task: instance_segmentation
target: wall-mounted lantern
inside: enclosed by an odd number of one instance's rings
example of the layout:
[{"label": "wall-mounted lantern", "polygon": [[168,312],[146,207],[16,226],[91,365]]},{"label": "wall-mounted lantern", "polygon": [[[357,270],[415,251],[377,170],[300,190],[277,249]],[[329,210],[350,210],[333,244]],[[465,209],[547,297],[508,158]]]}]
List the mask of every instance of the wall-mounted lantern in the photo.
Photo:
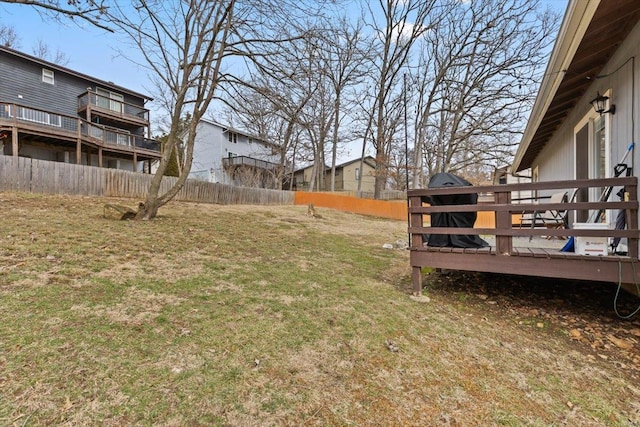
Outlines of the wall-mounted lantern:
[{"label": "wall-mounted lantern", "polygon": [[597,97],[590,101],[590,102],[596,112],[601,115],[607,113],[615,114],[615,105],[611,104],[608,110],[607,107],[609,97],[602,95],[597,91]]}]

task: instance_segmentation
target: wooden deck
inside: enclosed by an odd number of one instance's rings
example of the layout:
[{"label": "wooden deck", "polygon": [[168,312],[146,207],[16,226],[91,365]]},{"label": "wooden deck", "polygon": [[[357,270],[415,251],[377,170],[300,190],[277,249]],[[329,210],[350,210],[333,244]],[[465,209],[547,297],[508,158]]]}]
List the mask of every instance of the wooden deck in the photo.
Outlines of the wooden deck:
[{"label": "wooden deck", "polygon": [[[565,181],[478,187],[457,187],[415,190],[409,191],[409,231],[411,238],[410,256],[414,293],[420,295],[422,288],[422,267],[484,272],[604,282],[619,283],[627,290],[638,295],[636,284],[640,282],[640,265],[638,261],[638,209],[636,177],[593,180]],[[549,209],[566,209],[570,211],[606,209],[616,211],[625,210],[628,226],[626,230],[602,229],[575,229],[570,227],[556,229],[519,227],[512,225],[512,215]],[[511,203],[510,196],[512,191],[529,190],[548,193],[559,189],[600,188],[609,186],[617,189],[624,186],[628,194],[627,201],[590,202],[519,204]],[[564,245],[560,242],[554,247],[535,247],[541,236],[552,238],[587,237],[619,237],[628,239],[628,253],[624,255],[611,254],[604,256],[581,255],[574,252],[563,252],[558,248]],[[456,228],[430,227],[428,219],[432,213],[474,212],[491,211],[495,214],[495,228]],[[423,234],[472,235],[496,237],[491,246],[479,248],[432,247],[423,244]],[[493,194],[493,203],[474,205],[429,206],[423,202],[424,198],[441,195],[466,194],[474,192]],[[618,199],[614,190],[610,199]]]},{"label": "wooden deck", "polygon": [[52,147],[63,146],[74,148],[80,158],[80,151],[94,150],[100,152],[104,151],[127,158],[131,158],[135,161],[147,161],[159,159],[162,155],[159,141],[93,123],[79,117],[69,116],[31,108],[16,104],[0,103],[0,129],[10,132],[11,137],[9,142],[12,146],[12,151],[17,151],[18,135],[29,137],[33,140]]}]

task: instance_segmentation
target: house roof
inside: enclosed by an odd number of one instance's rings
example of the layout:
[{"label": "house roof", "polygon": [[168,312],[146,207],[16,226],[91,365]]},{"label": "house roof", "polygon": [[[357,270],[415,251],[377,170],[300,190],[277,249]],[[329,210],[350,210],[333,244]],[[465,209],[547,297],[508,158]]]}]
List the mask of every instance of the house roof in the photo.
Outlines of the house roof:
[{"label": "house roof", "polygon": [[[337,165],[336,164],[336,169],[341,168],[343,168],[357,162],[360,162],[361,158],[359,158]],[[367,156],[363,159],[364,163],[365,163],[374,168],[375,168],[376,162],[375,164],[375,159],[371,156]]]},{"label": "house roof", "polygon": [[533,162],[574,107],[600,73],[617,49],[640,19],[640,0],[570,0],[529,120],[514,159],[513,168],[516,172],[531,167]]},{"label": "house roof", "polygon": [[200,119],[200,122],[202,122],[218,127],[222,129],[223,133],[232,132],[261,142],[272,146],[278,148],[277,144],[272,143],[256,136],[248,133],[245,131],[234,128],[230,126],[224,125],[215,121],[211,120],[204,119]]},{"label": "house roof", "polygon": [[150,101],[154,99],[148,95],[136,92],[132,90],[117,85],[112,82],[105,81],[67,68],[42,59],[4,46],[0,45],[0,52],[5,52],[16,57],[35,63],[52,70],[57,71],[76,77],[96,83],[103,87],[108,88],[140,98]]},{"label": "house roof", "polygon": [[[361,159],[357,158],[338,165],[336,165],[336,169],[343,168],[355,163],[359,163]],[[375,159],[371,156],[365,156],[363,162],[373,168],[375,168],[376,164]],[[298,169],[293,172],[296,173],[309,169],[313,167],[312,164]],[[325,164],[325,171],[331,169],[331,167]]]}]

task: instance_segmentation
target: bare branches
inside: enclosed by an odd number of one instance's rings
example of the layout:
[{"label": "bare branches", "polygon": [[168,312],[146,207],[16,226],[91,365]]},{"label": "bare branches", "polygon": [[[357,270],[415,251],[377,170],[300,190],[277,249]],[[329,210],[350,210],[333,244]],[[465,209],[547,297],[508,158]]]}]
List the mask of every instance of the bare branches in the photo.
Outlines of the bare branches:
[{"label": "bare branches", "polygon": [[[174,145],[180,120],[188,114],[193,122],[184,132],[185,150],[183,176],[189,173],[197,123],[216,100],[222,100],[233,110],[231,116],[252,133],[279,144],[282,170],[300,160],[315,164],[317,189],[325,189],[324,173],[329,156],[334,170],[338,154],[347,142],[361,137],[364,157],[367,147],[376,151],[376,197],[389,183],[389,167],[394,182],[400,183],[401,167],[414,172],[413,187],[421,186],[427,176],[444,170],[477,175],[509,160],[526,120],[546,54],[559,17],[540,11],[540,0],[380,0],[354,3],[362,7],[360,20],[340,11],[340,1],[281,0],[138,0],[130,3],[86,0],[70,1],[7,1],[39,6],[43,9],[69,17],[79,12],[117,29],[140,56],[139,64],[148,71],[156,88],[155,99],[165,108],[171,124],[165,145]],[[402,162],[400,148],[405,146],[403,129],[412,131],[413,158]],[[158,205],[170,200],[179,188],[147,202]],[[157,168],[161,175],[169,156]],[[335,177],[331,179],[331,190],[336,189]],[[410,84],[402,84],[405,74]]]},{"label": "bare branches", "polygon": [[39,39],[36,44],[33,48],[33,54],[38,57],[61,66],[65,66],[69,63],[70,59],[65,52],[58,49],[52,51],[48,44],[43,40]]},{"label": "bare branches", "polygon": [[[462,7],[453,8],[449,14],[442,16],[438,30],[428,34],[422,47],[423,54],[419,59],[419,67],[413,75],[417,92],[416,143],[416,155],[422,155],[427,175],[445,171],[464,173],[468,170],[478,173],[478,163],[487,172],[510,161],[513,149],[518,143],[538,82],[536,75],[542,70],[545,50],[551,42],[557,17],[548,14],[538,15],[539,2],[512,0],[489,0],[481,2],[471,2]],[[420,178],[416,177],[413,185],[419,185]]]},{"label": "bare branches", "polygon": [[104,21],[104,15],[109,7],[107,1],[81,0],[69,0],[65,1],[53,0],[43,0],[39,1],[33,0],[0,0],[5,3],[16,4],[21,4],[35,7],[52,17],[57,19],[61,15],[71,19],[77,19],[86,21],[92,25],[113,33],[113,29]]},{"label": "bare branches", "polygon": [[18,48],[19,43],[19,39],[14,27],[4,25],[0,25],[0,45],[14,49]]}]

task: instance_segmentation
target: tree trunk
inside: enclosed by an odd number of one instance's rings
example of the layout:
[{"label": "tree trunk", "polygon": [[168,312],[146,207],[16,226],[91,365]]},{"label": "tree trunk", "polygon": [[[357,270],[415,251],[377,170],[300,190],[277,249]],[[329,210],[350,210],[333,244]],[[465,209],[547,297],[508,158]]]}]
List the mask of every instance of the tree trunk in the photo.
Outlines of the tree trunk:
[{"label": "tree trunk", "polygon": [[335,184],[336,164],[337,154],[338,134],[339,122],[340,100],[340,91],[336,91],[336,97],[334,115],[333,137],[332,158],[331,181],[331,192],[335,192]]}]

